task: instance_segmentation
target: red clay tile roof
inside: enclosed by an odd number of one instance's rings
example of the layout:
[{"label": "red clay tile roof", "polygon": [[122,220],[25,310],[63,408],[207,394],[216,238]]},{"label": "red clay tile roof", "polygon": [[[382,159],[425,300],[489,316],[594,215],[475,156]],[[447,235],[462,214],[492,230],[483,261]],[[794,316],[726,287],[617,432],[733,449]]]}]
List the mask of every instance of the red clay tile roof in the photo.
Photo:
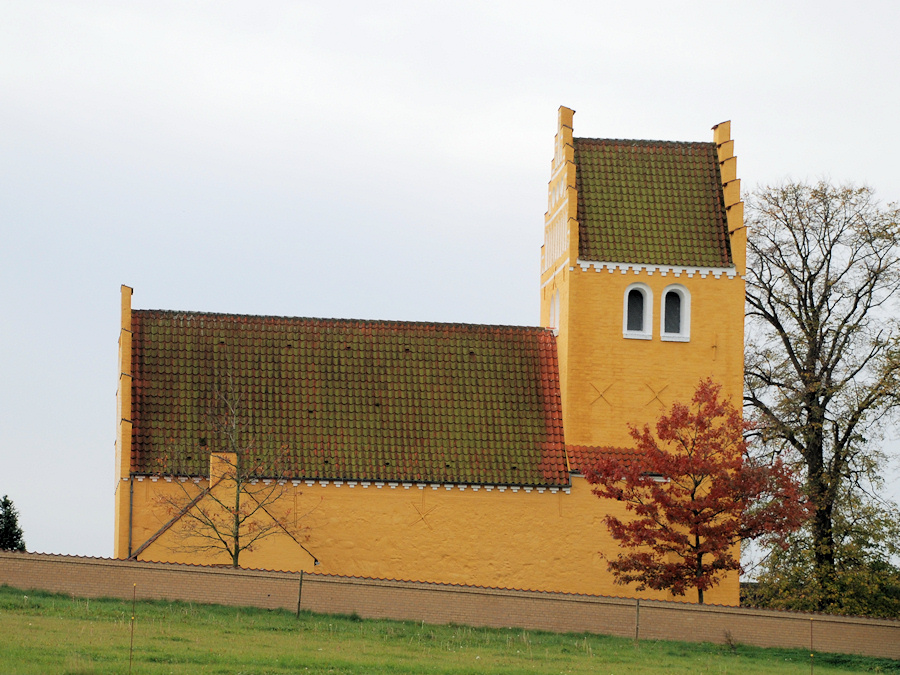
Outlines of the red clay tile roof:
[{"label": "red clay tile roof", "polygon": [[222,442],[210,427],[208,413],[216,404],[215,387],[226,390],[229,374],[248,424],[246,437],[253,437],[265,457],[281,456],[286,475],[295,478],[558,486],[569,484],[565,458],[555,339],[551,331],[542,328],[265,317],[136,310],[132,314],[133,342],[133,418],[132,473],[208,475],[208,452]]},{"label": "red clay tile roof", "polygon": [[643,453],[635,448],[609,447],[586,446],[567,445],[566,449],[572,471],[583,474],[585,468],[589,466],[600,457],[612,457],[627,463],[638,460],[642,457]]},{"label": "red clay tile roof", "polygon": [[579,259],[590,261],[685,266],[718,267],[732,266],[717,152],[715,143],[614,140],[575,138],[574,145],[578,201],[577,216],[579,223]]}]

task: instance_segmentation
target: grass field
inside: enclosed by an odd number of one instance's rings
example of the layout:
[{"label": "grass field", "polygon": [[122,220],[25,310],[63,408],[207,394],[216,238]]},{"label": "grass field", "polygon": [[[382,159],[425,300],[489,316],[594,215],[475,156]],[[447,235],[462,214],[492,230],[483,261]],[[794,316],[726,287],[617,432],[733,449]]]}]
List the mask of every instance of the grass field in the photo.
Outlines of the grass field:
[{"label": "grass field", "polygon": [[[0,673],[38,675],[111,673],[268,675],[294,673],[447,673],[617,673],[730,673],[773,674],[810,672],[810,655],[802,650],[770,650],[741,646],[698,645],[672,642],[640,642],[594,635],[556,634],[518,630],[479,629],[309,614],[296,615],[287,612],[163,602],[137,602],[131,652],[131,603],[114,599],[92,600],[0,587]],[[812,664],[816,673],[900,673],[900,661],[817,654]]]}]

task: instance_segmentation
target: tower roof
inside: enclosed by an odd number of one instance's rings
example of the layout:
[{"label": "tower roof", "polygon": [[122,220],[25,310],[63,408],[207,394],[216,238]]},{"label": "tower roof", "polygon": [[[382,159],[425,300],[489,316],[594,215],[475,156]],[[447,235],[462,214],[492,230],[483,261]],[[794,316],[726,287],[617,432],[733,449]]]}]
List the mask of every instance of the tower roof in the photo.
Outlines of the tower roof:
[{"label": "tower roof", "polygon": [[716,143],[615,140],[574,138],[577,196],[577,219],[579,223],[579,258],[583,260],[658,265],[718,267],[730,267],[732,262]]},{"label": "tower roof", "polygon": [[132,469],[134,473],[207,475],[210,449],[225,449],[210,424],[211,416],[221,414],[224,397],[236,402],[235,420],[262,459],[277,459],[284,478],[561,486],[569,484],[563,437],[555,340],[551,331],[539,328],[453,324],[291,318],[136,310],[132,314],[133,430]]}]

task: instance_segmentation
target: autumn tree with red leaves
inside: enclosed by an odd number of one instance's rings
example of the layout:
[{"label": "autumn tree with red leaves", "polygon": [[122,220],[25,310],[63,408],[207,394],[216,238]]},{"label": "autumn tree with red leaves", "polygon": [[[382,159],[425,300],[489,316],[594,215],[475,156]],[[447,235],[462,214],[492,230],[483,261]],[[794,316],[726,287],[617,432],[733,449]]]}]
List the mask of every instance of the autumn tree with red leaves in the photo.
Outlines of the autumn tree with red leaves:
[{"label": "autumn tree with red leaves", "polygon": [[626,461],[607,455],[583,470],[597,497],[622,501],[634,517],[622,519],[609,515],[604,520],[612,536],[626,550],[607,563],[618,584],[637,583],[639,589],[667,590],[679,597],[695,587],[702,605],[704,592],[718,583],[726,572],[741,570],[735,545],[743,540],[780,537],[798,528],[808,515],[798,479],[779,459],[767,464],[750,458],[744,436],[747,427],[739,410],[721,396],[721,386],[707,378],[698,385],[690,406],[677,402],[657,422],[655,435],[648,426],[630,429],[636,444],[634,460]]}]

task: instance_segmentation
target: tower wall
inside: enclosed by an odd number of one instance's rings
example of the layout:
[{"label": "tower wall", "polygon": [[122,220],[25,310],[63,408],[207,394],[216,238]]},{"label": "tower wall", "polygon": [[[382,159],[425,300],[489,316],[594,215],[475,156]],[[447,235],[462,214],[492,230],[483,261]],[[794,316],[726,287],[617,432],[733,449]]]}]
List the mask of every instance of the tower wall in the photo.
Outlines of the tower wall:
[{"label": "tower wall", "polygon": [[[729,121],[714,127],[721,201],[733,265],[725,267],[698,267],[582,260],[579,256],[577,173],[573,133],[573,110],[562,107],[559,112],[545,218],[545,240],[541,257],[541,325],[556,328],[565,437],[568,445],[630,446],[629,425],[653,424],[661,412],[677,400],[689,401],[700,379],[709,377],[721,384],[735,406],[741,405],[743,380],[744,284],[746,233]],[[663,335],[664,292],[677,286],[687,306],[682,308],[690,327],[686,338]],[[626,292],[637,284],[646,294],[649,321],[641,338],[625,335]]]}]

